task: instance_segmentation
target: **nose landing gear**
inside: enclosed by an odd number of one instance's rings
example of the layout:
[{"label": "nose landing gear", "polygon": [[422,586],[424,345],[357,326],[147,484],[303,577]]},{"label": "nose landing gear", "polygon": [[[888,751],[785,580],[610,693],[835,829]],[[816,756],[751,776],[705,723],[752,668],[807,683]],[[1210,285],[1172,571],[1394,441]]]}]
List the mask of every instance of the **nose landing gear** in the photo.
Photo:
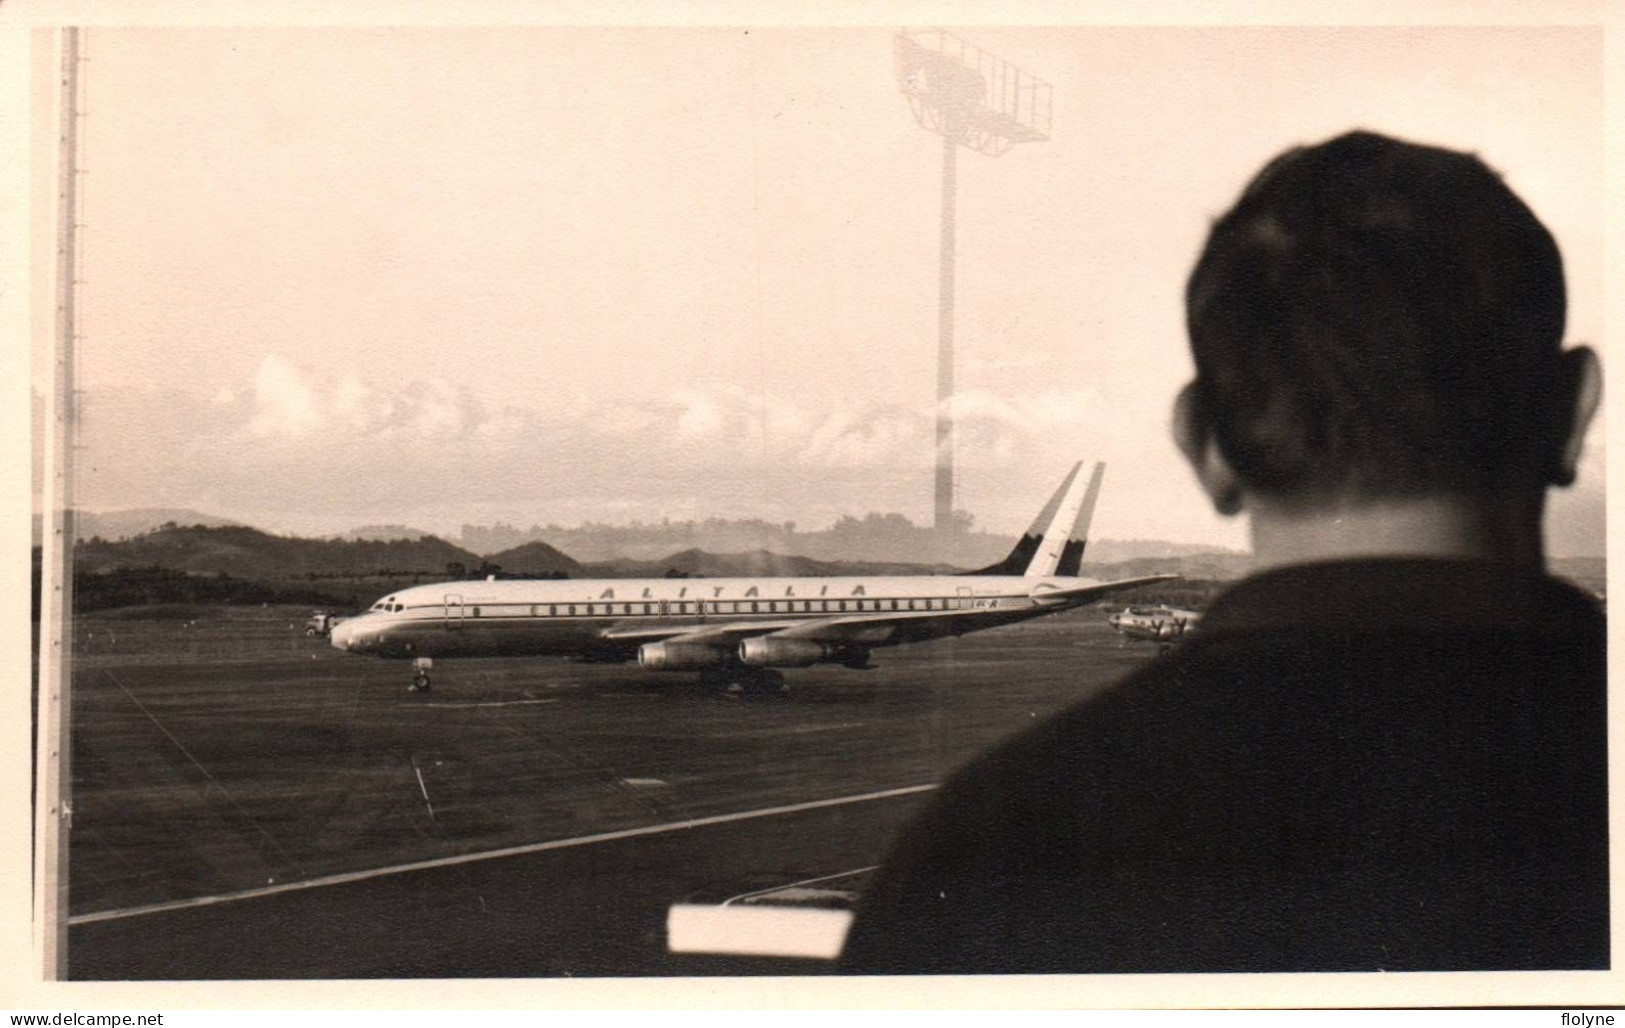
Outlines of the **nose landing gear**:
[{"label": "nose landing gear", "polygon": [[412,681],[408,691],[428,691],[430,687],[430,678],[429,671],[433,665],[432,658],[420,657],[412,661],[413,672]]}]

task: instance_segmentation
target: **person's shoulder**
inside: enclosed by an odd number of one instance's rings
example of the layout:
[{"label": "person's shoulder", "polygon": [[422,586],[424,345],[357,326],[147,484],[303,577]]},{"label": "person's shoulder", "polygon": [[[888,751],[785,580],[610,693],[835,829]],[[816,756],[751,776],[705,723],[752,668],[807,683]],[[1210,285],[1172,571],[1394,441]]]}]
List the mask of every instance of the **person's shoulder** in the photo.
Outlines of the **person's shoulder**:
[{"label": "person's shoulder", "polygon": [[1074,863],[1080,839],[1096,834],[1090,829],[1113,811],[1113,764],[1132,705],[1123,703],[1141,684],[1161,676],[1143,671],[1046,719],[994,746],[953,773],[894,842],[860,904],[843,959],[845,970],[857,972],[950,971],[1004,966],[1013,957],[995,952],[1007,941],[996,926],[1035,922],[1055,897],[1044,883],[1083,873]]},{"label": "person's shoulder", "polygon": [[1200,627],[1203,638],[1241,637],[1331,629],[1340,635],[1399,630],[1445,633],[1494,630],[1525,637],[1557,635],[1600,639],[1606,625],[1597,598],[1537,567],[1500,561],[1398,556],[1292,564],[1261,569],[1227,587],[1212,601]]},{"label": "person's shoulder", "polygon": [[1539,590],[1545,601],[1551,604],[1554,614],[1570,623],[1597,633],[1606,632],[1606,616],[1602,594],[1585,591],[1573,582],[1547,574],[1539,576]]}]

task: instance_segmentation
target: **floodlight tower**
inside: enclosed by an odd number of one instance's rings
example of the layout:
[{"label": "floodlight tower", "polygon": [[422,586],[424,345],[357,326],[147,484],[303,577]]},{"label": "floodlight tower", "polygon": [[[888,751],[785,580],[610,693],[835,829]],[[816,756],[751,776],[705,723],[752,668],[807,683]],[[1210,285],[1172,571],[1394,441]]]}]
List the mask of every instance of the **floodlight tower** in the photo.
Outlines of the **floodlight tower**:
[{"label": "floodlight tower", "polygon": [[955,227],[958,148],[962,145],[989,156],[1000,156],[1017,143],[1047,141],[1052,128],[1052,86],[950,33],[936,30],[916,33],[900,32],[895,39],[896,68],[900,87],[920,125],[940,134],[944,139],[939,296],[938,403],[936,417],[936,471],[934,501],[934,529],[941,535],[950,523],[953,499],[953,434],[951,404],[954,388]]}]

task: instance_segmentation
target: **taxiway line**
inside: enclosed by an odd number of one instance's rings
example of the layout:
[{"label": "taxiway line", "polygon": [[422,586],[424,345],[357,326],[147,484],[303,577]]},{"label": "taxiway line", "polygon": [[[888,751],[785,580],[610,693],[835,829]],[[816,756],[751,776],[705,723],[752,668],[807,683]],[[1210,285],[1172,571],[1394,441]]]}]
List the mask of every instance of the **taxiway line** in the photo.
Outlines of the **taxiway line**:
[{"label": "taxiway line", "polygon": [[542,842],[325,876],[222,894],[70,916],[67,924],[76,925],[123,919],[184,909],[208,906],[356,882],[393,875],[672,832],[767,817],[786,815],[818,809],[900,797],[929,791],[939,787],[937,782],[879,791],[724,814]]},{"label": "taxiway line", "polygon": [[420,768],[416,763],[415,756],[411,756],[412,765],[431,820],[434,820],[434,813]]}]

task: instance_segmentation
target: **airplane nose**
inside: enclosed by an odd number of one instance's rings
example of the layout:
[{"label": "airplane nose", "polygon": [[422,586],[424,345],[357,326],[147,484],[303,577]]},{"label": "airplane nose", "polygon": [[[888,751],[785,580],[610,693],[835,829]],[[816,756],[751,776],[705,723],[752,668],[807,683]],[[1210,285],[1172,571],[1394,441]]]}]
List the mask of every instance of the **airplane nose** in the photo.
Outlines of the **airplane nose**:
[{"label": "airplane nose", "polygon": [[348,650],[352,648],[353,640],[353,625],[347,621],[333,625],[329,633],[330,643],[333,647],[343,650]]}]

